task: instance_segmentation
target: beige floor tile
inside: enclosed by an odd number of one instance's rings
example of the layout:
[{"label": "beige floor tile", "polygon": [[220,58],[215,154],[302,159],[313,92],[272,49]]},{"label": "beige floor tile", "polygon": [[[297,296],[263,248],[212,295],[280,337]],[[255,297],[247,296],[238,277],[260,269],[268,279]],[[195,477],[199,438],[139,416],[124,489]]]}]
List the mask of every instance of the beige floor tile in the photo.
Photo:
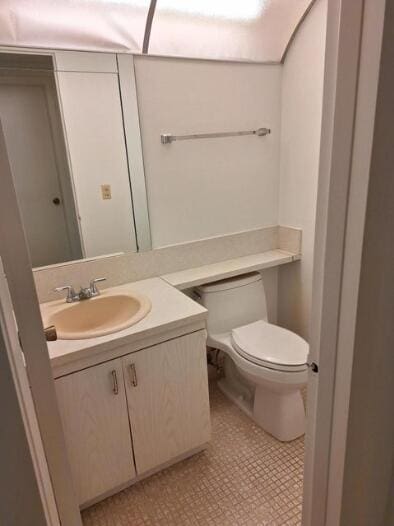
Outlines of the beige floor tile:
[{"label": "beige floor tile", "polygon": [[226,398],[218,389],[215,384],[211,384],[212,440],[207,450],[173,466],[99,503],[83,512],[84,526],[284,526],[298,526],[301,521],[304,443],[302,438],[289,443],[281,443],[263,431]]}]

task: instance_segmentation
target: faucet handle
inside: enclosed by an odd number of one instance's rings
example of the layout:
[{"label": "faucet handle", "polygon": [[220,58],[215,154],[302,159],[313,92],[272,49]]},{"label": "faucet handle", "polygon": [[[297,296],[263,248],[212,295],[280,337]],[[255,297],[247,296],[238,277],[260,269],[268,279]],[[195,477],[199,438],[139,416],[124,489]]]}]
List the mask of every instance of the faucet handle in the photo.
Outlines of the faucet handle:
[{"label": "faucet handle", "polygon": [[104,277],[100,277],[102,278],[96,278],[91,280],[90,283],[90,288],[92,295],[99,295],[100,292],[95,284],[101,282],[106,281],[106,278]]},{"label": "faucet handle", "polygon": [[55,288],[54,291],[57,292],[61,292],[67,290],[67,293],[66,302],[69,303],[73,302],[76,295],[74,288],[70,285],[66,285],[68,286],[63,286]]}]

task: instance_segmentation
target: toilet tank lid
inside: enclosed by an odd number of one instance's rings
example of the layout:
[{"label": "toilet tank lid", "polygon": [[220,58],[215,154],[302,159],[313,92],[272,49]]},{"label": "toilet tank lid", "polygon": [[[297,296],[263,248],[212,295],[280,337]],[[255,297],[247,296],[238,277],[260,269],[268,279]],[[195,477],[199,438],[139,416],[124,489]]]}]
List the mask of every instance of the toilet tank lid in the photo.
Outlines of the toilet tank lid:
[{"label": "toilet tank lid", "polygon": [[199,293],[210,293],[228,290],[240,287],[262,280],[261,274],[257,272],[249,273],[218,281],[205,284],[200,286],[196,288]]}]

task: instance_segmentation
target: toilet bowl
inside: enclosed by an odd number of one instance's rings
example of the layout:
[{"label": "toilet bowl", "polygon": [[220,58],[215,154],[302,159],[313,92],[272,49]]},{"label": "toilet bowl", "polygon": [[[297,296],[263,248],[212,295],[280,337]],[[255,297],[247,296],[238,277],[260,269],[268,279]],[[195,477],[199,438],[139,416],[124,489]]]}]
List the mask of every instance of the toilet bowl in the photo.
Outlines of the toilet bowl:
[{"label": "toilet bowl", "polygon": [[207,346],[223,351],[225,357],[224,364],[224,376],[218,383],[221,390],[259,425],[265,430],[281,441],[290,441],[304,434],[305,430],[305,411],[301,390],[307,383],[307,365],[308,343],[293,332],[269,323],[267,317],[266,299],[262,278],[258,272],[245,275],[201,286],[196,289],[197,298],[208,310],[207,328],[208,332]]}]

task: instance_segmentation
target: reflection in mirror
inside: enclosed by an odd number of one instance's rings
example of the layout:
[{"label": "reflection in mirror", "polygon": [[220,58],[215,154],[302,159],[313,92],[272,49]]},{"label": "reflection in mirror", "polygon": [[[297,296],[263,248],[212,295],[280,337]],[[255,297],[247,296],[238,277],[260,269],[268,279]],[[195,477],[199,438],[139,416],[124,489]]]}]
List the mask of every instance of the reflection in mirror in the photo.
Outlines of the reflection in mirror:
[{"label": "reflection in mirror", "polygon": [[[40,63],[32,58],[32,65],[43,69],[22,69],[27,63],[22,63],[20,68],[0,68],[0,117],[5,134],[8,153],[33,266],[40,266],[83,257],[75,206],[62,134],[53,73],[50,69],[50,57],[45,57]],[[10,56],[2,56],[2,67],[7,63],[11,66]]]},{"label": "reflection in mirror", "polygon": [[[7,148],[33,267],[42,266],[111,253],[136,250],[135,231],[120,101],[115,100],[119,107],[111,107],[112,99],[107,97],[113,93],[119,98],[117,73],[105,76],[93,73],[55,72],[51,55],[42,56],[7,53],[0,53],[0,118],[4,130]],[[110,122],[105,121],[106,115],[116,115],[117,134],[111,145],[107,138],[114,135]],[[91,114],[101,118],[101,126],[107,126],[107,135],[101,132],[97,122],[92,122]],[[116,151],[116,145],[120,151],[116,160],[104,150]]]}]

